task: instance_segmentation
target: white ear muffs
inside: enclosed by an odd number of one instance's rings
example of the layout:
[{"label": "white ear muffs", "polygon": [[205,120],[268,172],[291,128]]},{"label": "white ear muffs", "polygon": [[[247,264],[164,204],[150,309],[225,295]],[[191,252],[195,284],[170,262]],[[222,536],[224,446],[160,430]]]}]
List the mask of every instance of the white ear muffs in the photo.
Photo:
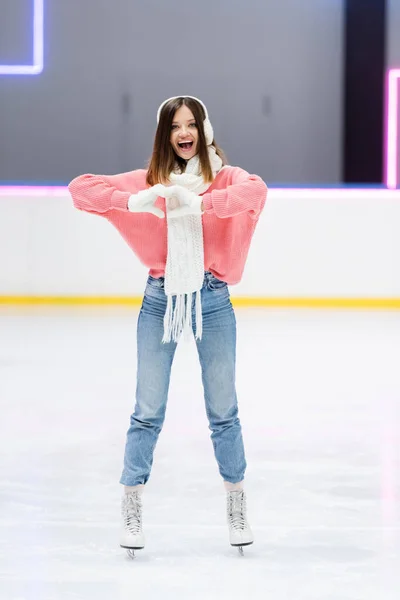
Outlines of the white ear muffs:
[{"label": "white ear muffs", "polygon": [[157,113],[157,123],[159,123],[161,112],[164,106],[171,100],[182,97],[186,98],[190,98],[195,100],[200,103],[204,110],[206,117],[203,123],[204,130],[206,142],[208,146],[212,144],[214,137],[214,133],[213,128],[209,119],[207,108],[203,102],[197,98],[192,96],[183,95],[181,96],[175,96],[168,99],[163,102],[160,106]]},{"label": "white ear muffs", "polygon": [[208,117],[203,122],[205,136],[206,142],[208,146],[212,145],[212,143],[214,139],[214,133],[213,128],[210,121]]}]

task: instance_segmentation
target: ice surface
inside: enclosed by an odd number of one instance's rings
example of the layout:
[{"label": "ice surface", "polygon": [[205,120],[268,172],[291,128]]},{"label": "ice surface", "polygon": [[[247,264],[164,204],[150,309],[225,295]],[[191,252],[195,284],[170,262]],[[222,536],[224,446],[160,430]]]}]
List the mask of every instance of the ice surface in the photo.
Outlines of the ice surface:
[{"label": "ice surface", "polygon": [[134,401],[136,312],[132,310],[1,309],[0,316],[0,600],[154,600],[218,600],[238,598],[272,600],[397,600],[400,595],[400,314],[396,312],[238,310],[238,392],[248,465],[246,481],[249,517],[257,541],[241,556],[229,546],[225,515],[225,497],[213,455],[203,404],[199,365],[194,344],[180,343],[174,363],[166,422],[156,450],[154,469],[144,497],[144,522],[147,544],[132,562],[118,546],[120,497],[119,481],[126,433]]}]

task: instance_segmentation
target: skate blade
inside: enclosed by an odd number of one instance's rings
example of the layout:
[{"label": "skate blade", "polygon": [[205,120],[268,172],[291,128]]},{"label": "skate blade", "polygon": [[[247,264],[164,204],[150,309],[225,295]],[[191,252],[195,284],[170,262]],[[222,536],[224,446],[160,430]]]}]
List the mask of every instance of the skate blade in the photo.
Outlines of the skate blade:
[{"label": "skate blade", "polygon": [[120,547],[126,550],[127,556],[132,560],[136,558],[135,551],[137,550],[141,550],[145,547],[144,546],[138,547],[131,547],[123,546],[121,545]]},{"label": "skate blade", "polygon": [[244,556],[244,552],[243,548],[247,546],[249,546],[253,544],[253,542],[246,542],[248,543],[236,544],[231,544],[232,547],[236,547],[238,550],[240,556]]}]

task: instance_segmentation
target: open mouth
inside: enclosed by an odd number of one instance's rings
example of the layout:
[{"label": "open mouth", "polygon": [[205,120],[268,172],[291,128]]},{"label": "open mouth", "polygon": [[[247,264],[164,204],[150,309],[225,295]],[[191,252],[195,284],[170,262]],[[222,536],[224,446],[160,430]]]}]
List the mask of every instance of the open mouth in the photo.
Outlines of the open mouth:
[{"label": "open mouth", "polygon": [[182,143],[178,143],[178,145],[180,148],[182,150],[186,152],[191,150],[193,146],[193,142],[184,142]]}]

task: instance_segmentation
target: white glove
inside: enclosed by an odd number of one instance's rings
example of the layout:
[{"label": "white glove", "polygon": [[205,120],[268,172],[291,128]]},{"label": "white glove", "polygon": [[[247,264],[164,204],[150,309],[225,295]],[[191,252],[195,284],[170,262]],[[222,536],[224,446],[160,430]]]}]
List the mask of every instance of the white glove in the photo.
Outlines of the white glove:
[{"label": "white glove", "polygon": [[165,197],[170,198],[172,197],[177,199],[179,206],[168,212],[169,218],[176,218],[189,215],[203,215],[202,207],[202,198],[194,193],[181,186],[177,185],[165,188]]},{"label": "white glove", "polygon": [[131,212],[138,212],[140,213],[145,212],[153,214],[161,219],[165,218],[165,214],[161,209],[156,207],[155,203],[158,197],[165,197],[165,186],[161,184],[158,184],[150,188],[143,190],[136,194],[131,195],[128,200],[128,210]]}]

